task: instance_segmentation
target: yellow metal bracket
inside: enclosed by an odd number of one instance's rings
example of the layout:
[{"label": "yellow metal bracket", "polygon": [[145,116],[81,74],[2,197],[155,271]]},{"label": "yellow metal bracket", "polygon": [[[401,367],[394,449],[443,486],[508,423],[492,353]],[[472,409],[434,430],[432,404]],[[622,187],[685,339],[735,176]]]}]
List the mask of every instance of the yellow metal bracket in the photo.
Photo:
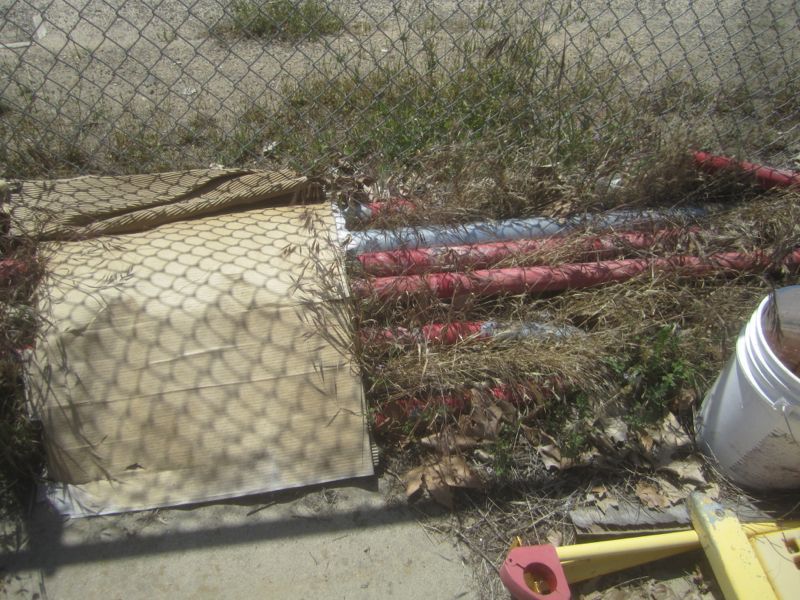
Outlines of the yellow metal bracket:
[{"label": "yellow metal bracket", "polygon": [[[701,542],[697,532],[693,530],[666,533],[557,547],[557,552],[568,581],[574,583],[644,564],[700,548]],[[749,523],[742,526],[746,536],[751,537],[772,532],[779,532],[784,525],[776,522]]]},{"label": "yellow metal bracket", "polygon": [[690,516],[703,548],[726,600],[768,600],[777,599],[774,591],[740,523],[733,513],[708,497],[695,493],[690,496],[689,501]]},{"label": "yellow metal bracket", "polygon": [[783,529],[779,531],[768,533],[751,538],[750,542],[777,596],[782,600],[788,600],[796,598],[800,592],[800,527]]}]

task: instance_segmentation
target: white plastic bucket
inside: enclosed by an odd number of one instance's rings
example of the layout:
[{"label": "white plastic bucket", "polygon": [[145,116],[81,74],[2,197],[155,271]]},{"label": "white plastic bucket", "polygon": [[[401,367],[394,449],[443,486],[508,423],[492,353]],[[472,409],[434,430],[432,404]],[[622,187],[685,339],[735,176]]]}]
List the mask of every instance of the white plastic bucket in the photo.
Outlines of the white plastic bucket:
[{"label": "white plastic bucket", "polygon": [[787,489],[800,488],[800,378],[777,356],[769,342],[776,343],[773,334],[768,335],[776,311],[785,335],[800,336],[800,285],[777,289],[775,308],[770,296],[764,299],[739,335],[736,351],[705,398],[696,423],[697,439],[701,450],[715,459],[724,475],[746,487],[766,489]]}]

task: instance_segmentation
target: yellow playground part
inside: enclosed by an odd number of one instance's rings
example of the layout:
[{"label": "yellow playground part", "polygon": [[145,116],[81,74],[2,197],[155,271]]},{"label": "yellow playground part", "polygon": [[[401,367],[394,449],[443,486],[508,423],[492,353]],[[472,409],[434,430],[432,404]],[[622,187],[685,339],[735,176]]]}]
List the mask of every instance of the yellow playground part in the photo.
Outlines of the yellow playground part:
[{"label": "yellow playground part", "polygon": [[742,524],[731,511],[701,494],[693,494],[688,502],[694,530],[683,531],[556,547],[554,554],[550,545],[525,547],[516,541],[501,569],[501,578],[516,600],[569,597],[568,585],[700,548],[704,550],[726,600],[757,598],[763,600],[796,598],[800,585],[800,522],[770,522]]}]

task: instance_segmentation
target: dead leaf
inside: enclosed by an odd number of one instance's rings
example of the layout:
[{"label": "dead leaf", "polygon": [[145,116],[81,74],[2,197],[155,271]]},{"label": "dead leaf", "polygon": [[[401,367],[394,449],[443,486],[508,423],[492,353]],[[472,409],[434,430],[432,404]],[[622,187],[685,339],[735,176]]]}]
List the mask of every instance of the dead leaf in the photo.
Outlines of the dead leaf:
[{"label": "dead leaf", "polygon": [[598,498],[602,498],[608,495],[608,491],[606,487],[602,485],[599,485],[591,488],[590,492]]},{"label": "dead leaf", "polygon": [[453,433],[448,431],[443,433],[435,434],[425,437],[420,440],[420,444],[426,447],[440,450],[443,452],[450,450],[461,450],[474,448],[480,443],[477,439],[463,435]]},{"label": "dead leaf", "polygon": [[491,416],[489,423],[493,428],[499,428],[501,420],[505,417],[505,413],[502,407],[496,404],[493,404],[486,409]]},{"label": "dead leaf", "polygon": [[599,485],[592,488],[586,498],[587,503],[594,505],[605,514],[609,508],[615,508],[619,506],[619,499],[609,495],[608,489],[605,486]]},{"label": "dead leaf", "polygon": [[646,506],[650,508],[666,508],[670,506],[669,500],[662,495],[654,484],[643,481],[639,481],[636,486],[636,494],[640,501]]},{"label": "dead leaf", "polygon": [[665,465],[671,462],[674,455],[683,450],[690,448],[692,443],[691,439],[684,429],[672,413],[667,413],[663,420],[654,427],[648,428],[647,432],[652,439],[654,443],[646,458],[657,467]]},{"label": "dead leaf", "polygon": [[691,445],[691,440],[686,432],[673,413],[669,412],[664,418],[660,424],[659,430],[660,442],[663,446],[679,449],[684,448]]},{"label": "dead leaf", "polygon": [[552,444],[537,447],[540,457],[546,469],[550,470],[550,469],[554,468],[561,471],[562,465],[562,460],[561,453],[558,447]]},{"label": "dead leaf", "polygon": [[461,431],[466,435],[470,437],[492,440],[496,439],[498,434],[503,416],[503,412],[502,408],[496,405],[491,405],[487,406],[475,406],[470,415],[460,418]]},{"label": "dead leaf", "polygon": [[403,478],[406,485],[406,494],[410,497],[424,487],[436,501],[449,508],[453,506],[451,488],[454,487],[480,489],[483,483],[478,475],[473,471],[461,456],[446,456],[441,458],[437,462],[417,467],[409,471]]},{"label": "dead leaf", "polygon": [[547,532],[546,537],[547,541],[552,545],[558,547],[563,543],[563,534],[559,531],[555,529],[551,529]]},{"label": "dead leaf", "polygon": [[693,390],[686,388],[681,388],[676,398],[672,403],[670,407],[673,411],[680,413],[684,413],[690,410],[694,406],[696,405],[696,397]]},{"label": "dead leaf", "polygon": [[523,436],[533,445],[538,445],[540,442],[540,431],[532,427],[525,425],[520,426]]},{"label": "dead leaf", "polygon": [[701,459],[695,456],[691,456],[685,459],[675,460],[664,466],[658,469],[675,475],[680,481],[695,483],[699,485],[706,485],[706,480],[703,473],[703,463]]},{"label": "dead leaf", "polygon": [[601,419],[600,426],[605,435],[609,438],[614,445],[624,445],[628,440],[628,427],[621,417],[609,418]]},{"label": "dead leaf", "polygon": [[528,403],[534,406],[541,406],[545,404],[545,398],[543,393],[541,389],[537,386],[531,386],[529,390],[528,388],[525,393],[526,397],[527,397],[533,401]]},{"label": "dead leaf", "polygon": [[497,399],[495,404],[501,411],[503,417],[512,422],[517,418],[518,412],[516,406],[510,402],[506,400],[501,399]]},{"label": "dead leaf", "polygon": [[491,462],[495,459],[493,455],[481,449],[478,449],[472,454],[475,459],[485,463]]},{"label": "dead leaf", "polygon": [[557,440],[553,437],[544,431],[538,430],[538,436],[540,440],[547,444],[557,445]]},{"label": "dead leaf", "polygon": [[612,496],[608,496],[608,497],[598,500],[595,504],[598,509],[601,510],[604,514],[610,509],[619,508],[619,499]]},{"label": "dead leaf", "polygon": [[566,468],[574,466],[588,466],[594,464],[597,458],[601,456],[600,452],[596,447],[592,446],[578,455],[576,459],[568,459],[568,465],[565,465],[563,460],[562,463],[563,468]]},{"label": "dead leaf", "polygon": [[643,450],[647,455],[651,454],[654,444],[655,443],[653,439],[648,433],[644,432],[639,432],[639,440]]},{"label": "dead leaf", "polygon": [[436,474],[428,472],[426,473],[425,482],[427,488],[433,499],[439,504],[451,509],[453,508],[453,497],[449,487],[443,479]]},{"label": "dead leaf", "polygon": [[599,454],[596,448],[592,448],[582,453],[574,458],[563,456],[555,438],[540,430],[538,433],[540,443],[536,448],[544,465],[548,469],[555,468],[559,470],[569,469],[577,465],[584,466],[591,464],[596,456]]},{"label": "dead leaf", "polygon": [[659,485],[661,496],[666,499],[669,506],[682,503],[687,499],[690,493],[695,490],[693,486],[686,485],[679,488],[669,482],[664,480],[660,480]]},{"label": "dead leaf", "polygon": [[423,477],[426,467],[422,466],[421,467],[417,467],[407,472],[403,478],[406,485],[406,496],[409,497],[413,496],[423,485]]},{"label": "dead leaf", "polygon": [[443,480],[449,485],[453,487],[457,487],[478,489],[483,486],[482,482],[478,476],[469,466],[461,456],[451,456],[442,458],[440,462],[432,467],[441,474]]}]

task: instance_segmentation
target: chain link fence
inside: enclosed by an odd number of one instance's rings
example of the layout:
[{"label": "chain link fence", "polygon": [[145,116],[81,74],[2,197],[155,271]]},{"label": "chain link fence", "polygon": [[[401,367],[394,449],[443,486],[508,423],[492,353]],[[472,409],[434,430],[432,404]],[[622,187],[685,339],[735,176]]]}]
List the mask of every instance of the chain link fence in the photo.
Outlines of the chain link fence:
[{"label": "chain link fence", "polygon": [[[411,164],[439,148],[491,138],[512,146],[522,138],[548,146],[550,159],[573,161],[593,143],[611,149],[620,136],[656,144],[679,129],[685,142],[789,167],[800,153],[800,6],[793,0],[686,0],[462,1],[396,0],[392,2],[317,0],[0,0],[0,162],[5,177],[51,176],[92,172],[121,173],[223,164],[233,166],[278,162],[312,170],[343,160],[389,169]],[[634,151],[634,141],[619,148]]]},{"label": "chain link fence", "polygon": [[[393,0],[0,0],[0,179],[51,179],[86,174],[123,175],[208,168],[217,182],[205,179],[190,188],[219,193],[229,178],[249,175],[229,168],[295,169],[317,184],[321,174],[340,207],[397,193],[413,197],[415,211],[353,224],[351,231],[543,216],[559,228],[566,218],[593,227],[582,215],[620,208],[694,207],[744,195],[736,181],[710,185],[688,164],[690,147],[738,156],[782,168],[797,167],[800,159],[800,4],[795,0]],[[58,425],[87,435],[87,470],[106,468],[89,462],[90,451],[106,457],[120,479],[144,477],[129,507],[173,503],[175,498],[152,502],[144,496],[162,485],[143,476],[185,467],[168,463],[192,452],[211,457],[205,477],[216,485],[251,493],[256,487],[228,467],[224,455],[251,465],[269,451],[297,455],[316,442],[313,429],[289,423],[314,394],[325,405],[342,379],[319,387],[316,372],[298,375],[298,392],[279,387],[311,329],[339,339],[338,351],[352,352],[355,325],[369,322],[413,331],[430,324],[486,322],[584,326],[592,333],[575,344],[457,354],[409,353],[357,355],[371,409],[395,400],[444,399],[461,389],[485,390],[488,381],[548,390],[539,380],[575,382],[581,398],[600,397],[648,361],[656,378],[683,378],[683,347],[612,370],[605,368],[631,346],[645,347],[687,323],[685,339],[701,340],[688,356],[704,358],[696,372],[717,372],[725,333],[768,288],[763,280],[680,287],[667,278],[605,296],[575,295],[547,305],[514,295],[502,301],[421,299],[417,304],[340,301],[347,293],[321,297],[319,313],[299,303],[312,322],[268,315],[250,322],[243,306],[293,275],[282,259],[299,260],[295,245],[319,255],[317,234],[296,231],[306,219],[291,207],[257,218],[240,212],[138,234],[65,245],[61,264],[46,255],[54,247],[39,245],[38,257],[63,285],[62,321],[33,309],[38,298],[60,299],[54,291],[32,298],[35,277],[0,300],[0,331],[11,332],[0,346],[0,368],[18,374],[23,348],[41,327],[39,347],[61,360],[61,334],[83,345],[72,319],[90,304],[109,326],[92,352],[66,358],[83,364],[92,400],[116,394],[116,405],[91,416]],[[85,180],[2,186],[0,202],[32,229],[4,235],[11,265],[34,263],[35,241],[49,238],[61,215],[77,238],[97,232],[91,205],[119,224],[139,205],[120,201],[137,190],[129,179],[92,187]],[[699,253],[774,251],[796,247],[794,197],[785,196],[708,224],[709,244],[688,235],[681,246]],[[181,217],[188,191],[175,189],[175,173],[157,176],[145,199]],[[150,408],[160,411],[162,447],[135,438],[152,424]],[[343,427],[320,460],[343,454],[336,448],[362,448]],[[546,264],[584,260],[574,246],[544,254]],[[34,433],[21,428],[9,455],[26,453]],[[661,408],[690,386],[688,376],[657,399]],[[42,211],[36,200],[67,188],[57,207]],[[248,392],[233,398],[221,388],[234,378]],[[268,397],[299,399],[288,407],[264,408]],[[127,325],[141,307],[140,332],[118,327],[117,316]],[[67,394],[47,409],[58,415],[77,397]],[[257,187],[248,181],[237,209],[254,200]],[[575,447],[585,434],[576,424],[552,423],[570,430]],[[120,445],[98,447],[108,439],[103,428],[120,432]],[[644,406],[638,386],[623,398],[634,407]],[[90,290],[73,301],[74,281],[85,279]],[[228,332],[238,325],[249,362]],[[304,277],[338,292],[319,272]],[[650,270],[652,249],[634,254]],[[204,487],[184,473],[171,482]],[[220,498],[209,485],[193,498]],[[136,379],[144,363],[154,371],[150,379]],[[336,414],[317,413],[327,430]],[[214,391],[186,395],[177,386]],[[677,230],[684,220],[665,212]],[[52,265],[70,267],[65,278]]]}]

